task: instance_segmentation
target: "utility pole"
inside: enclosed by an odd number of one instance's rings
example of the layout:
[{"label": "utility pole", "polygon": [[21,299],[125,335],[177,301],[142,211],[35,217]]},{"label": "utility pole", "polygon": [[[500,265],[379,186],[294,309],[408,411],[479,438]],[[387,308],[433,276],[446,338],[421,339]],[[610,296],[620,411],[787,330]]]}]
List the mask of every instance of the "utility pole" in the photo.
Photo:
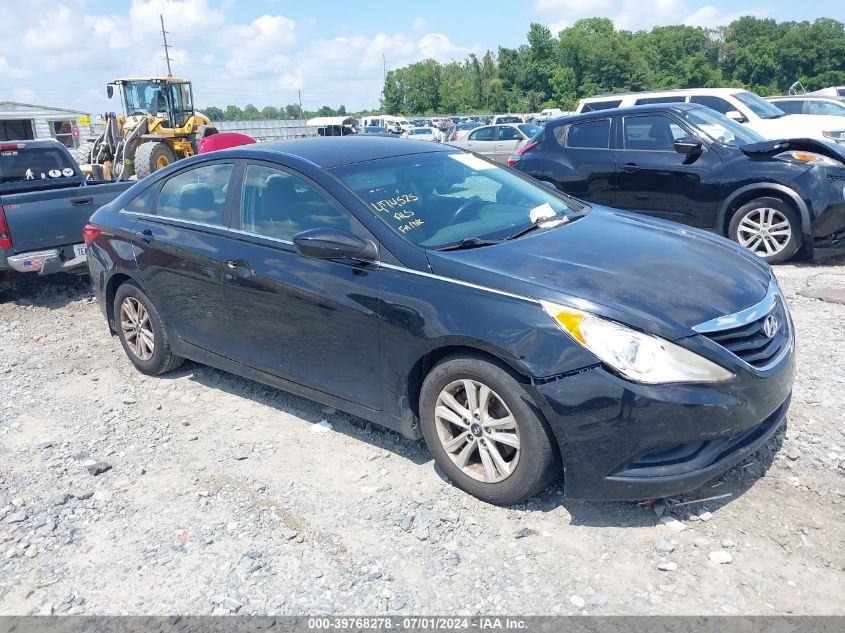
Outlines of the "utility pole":
[{"label": "utility pole", "polygon": [[299,104],[299,118],[302,119],[303,117],[302,103],[301,94],[301,90],[298,90]]},{"label": "utility pole", "polygon": [[165,57],[167,64],[168,73],[168,77],[172,77],[171,66],[170,67],[171,58],[169,57],[168,44],[166,38],[166,33],[164,26],[163,15],[160,13],[161,29],[163,40],[163,44],[165,51]]}]

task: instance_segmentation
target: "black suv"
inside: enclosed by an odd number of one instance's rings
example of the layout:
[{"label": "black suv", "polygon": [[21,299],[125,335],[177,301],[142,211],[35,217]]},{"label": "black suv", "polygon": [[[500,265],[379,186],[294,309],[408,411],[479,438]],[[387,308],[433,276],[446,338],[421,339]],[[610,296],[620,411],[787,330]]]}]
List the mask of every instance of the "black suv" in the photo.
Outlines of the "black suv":
[{"label": "black suv", "polygon": [[541,132],[508,160],[509,165],[535,178],[554,184],[558,189],[585,200],[668,219],[723,235],[745,246],[770,263],[784,262],[803,247],[811,257],[845,253],[845,148],[829,143],[807,139],[767,141],[747,128],[702,105],[674,103],[605,110],[551,120]]}]

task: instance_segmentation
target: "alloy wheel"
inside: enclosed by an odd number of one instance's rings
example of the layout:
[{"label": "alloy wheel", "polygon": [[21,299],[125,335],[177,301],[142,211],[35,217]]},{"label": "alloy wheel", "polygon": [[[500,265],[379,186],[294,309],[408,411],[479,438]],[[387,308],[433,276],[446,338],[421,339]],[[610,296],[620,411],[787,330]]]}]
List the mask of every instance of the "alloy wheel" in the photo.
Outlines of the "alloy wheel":
[{"label": "alloy wheel", "polygon": [[141,360],[146,361],[153,356],[155,349],[155,338],[150,320],[149,314],[141,302],[134,297],[128,296],[121,302],[120,315],[120,323],[123,334],[128,346],[135,356]]},{"label": "alloy wheel", "polygon": [[779,253],[786,247],[792,235],[792,230],[788,218],[782,213],[776,209],[768,207],[762,207],[753,210],[742,219],[737,228],[738,243],[762,257],[770,257]]},{"label": "alloy wheel", "polygon": [[500,396],[487,385],[473,379],[461,379],[446,385],[438,396],[435,408],[435,424],[442,447],[458,468],[474,479],[487,483],[497,483],[506,479],[513,473],[520,456],[520,444],[519,429],[515,418]]}]

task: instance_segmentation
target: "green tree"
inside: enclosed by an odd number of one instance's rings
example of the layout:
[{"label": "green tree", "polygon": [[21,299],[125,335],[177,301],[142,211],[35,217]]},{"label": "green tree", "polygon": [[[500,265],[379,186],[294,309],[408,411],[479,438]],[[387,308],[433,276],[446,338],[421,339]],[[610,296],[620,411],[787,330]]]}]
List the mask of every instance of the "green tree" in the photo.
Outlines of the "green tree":
[{"label": "green tree", "polygon": [[215,121],[220,121],[224,120],[224,111],[217,107],[213,106],[209,106],[201,110],[210,120]]},{"label": "green tree", "polygon": [[261,114],[257,108],[252,104],[247,104],[243,110],[243,119],[246,120],[252,121],[261,119]]},{"label": "green tree", "polygon": [[274,120],[280,118],[280,112],[276,107],[272,106],[265,106],[260,112],[262,118],[266,120]]},{"label": "green tree", "polygon": [[243,113],[240,107],[236,105],[228,105],[225,109],[223,115],[222,120],[227,121],[239,121],[243,120]]}]

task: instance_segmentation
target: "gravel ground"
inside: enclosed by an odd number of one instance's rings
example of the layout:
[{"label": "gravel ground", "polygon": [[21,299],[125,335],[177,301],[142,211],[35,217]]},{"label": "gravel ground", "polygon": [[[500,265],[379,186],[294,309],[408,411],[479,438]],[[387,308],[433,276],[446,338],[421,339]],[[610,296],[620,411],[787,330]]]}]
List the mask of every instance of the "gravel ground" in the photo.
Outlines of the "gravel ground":
[{"label": "gravel ground", "polygon": [[[776,271],[789,301],[798,333],[798,374],[787,429],[751,459],[695,493],[653,504],[576,502],[562,499],[560,481],[535,500],[509,509],[488,506],[455,489],[438,476],[424,445],[315,403],[191,362],[167,377],[148,378],[135,371],[107,328],[85,280],[59,276],[0,286],[0,614],[316,614],[320,613],[561,614],[845,614],[842,588],[845,575],[845,307],[795,295],[804,286],[845,288],[845,264],[779,266]],[[720,499],[683,505],[678,502],[730,494]]]}]

